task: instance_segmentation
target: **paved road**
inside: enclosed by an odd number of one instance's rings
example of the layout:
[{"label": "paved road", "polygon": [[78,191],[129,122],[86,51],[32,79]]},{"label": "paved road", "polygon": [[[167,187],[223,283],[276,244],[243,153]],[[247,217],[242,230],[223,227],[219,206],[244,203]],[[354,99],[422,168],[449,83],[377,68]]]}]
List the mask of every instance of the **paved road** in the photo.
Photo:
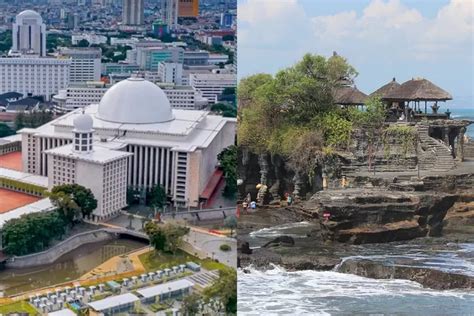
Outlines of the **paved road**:
[{"label": "paved road", "polygon": [[[210,233],[206,230],[208,229],[191,226],[191,231],[184,239],[193,247],[200,251],[205,253],[209,258],[216,259],[220,262],[232,267],[236,267],[237,263],[237,255],[236,253],[237,243],[236,239]],[[121,215],[109,221],[106,224],[128,228],[130,224],[130,220],[127,215]],[[132,218],[132,227],[138,232],[142,226],[142,220],[138,217]],[[219,249],[222,244],[228,244],[232,250],[225,252]]]},{"label": "paved road", "polygon": [[[195,228],[191,230],[189,234],[184,239],[193,246],[200,250],[205,252],[209,258],[216,259],[220,262],[224,263],[229,266],[233,267],[237,267],[237,243],[236,239],[209,234],[199,230]],[[228,244],[232,250],[225,252],[219,249],[222,244]]]}]

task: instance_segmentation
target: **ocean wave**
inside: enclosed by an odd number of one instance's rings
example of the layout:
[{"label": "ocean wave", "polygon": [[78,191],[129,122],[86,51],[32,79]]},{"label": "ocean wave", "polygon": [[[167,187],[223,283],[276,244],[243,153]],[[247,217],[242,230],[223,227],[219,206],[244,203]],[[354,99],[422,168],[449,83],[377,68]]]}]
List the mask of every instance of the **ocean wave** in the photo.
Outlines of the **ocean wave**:
[{"label": "ocean wave", "polygon": [[239,315],[331,315],[361,313],[408,313],[412,315],[446,315],[447,311],[451,315],[465,315],[467,311],[474,311],[474,292],[462,291],[440,291],[423,288],[420,284],[412,281],[398,279],[380,280],[332,271],[316,271],[308,270],[291,272],[275,265],[270,269],[264,271],[248,267],[238,271],[239,309]]},{"label": "ocean wave", "polygon": [[299,222],[279,225],[261,229],[254,231],[249,234],[250,237],[259,238],[273,238],[284,235],[293,237],[294,238],[305,238],[307,234],[290,233],[292,232],[285,233],[285,231],[289,231],[296,228],[300,228],[309,227],[313,225],[312,223],[305,221]]}]

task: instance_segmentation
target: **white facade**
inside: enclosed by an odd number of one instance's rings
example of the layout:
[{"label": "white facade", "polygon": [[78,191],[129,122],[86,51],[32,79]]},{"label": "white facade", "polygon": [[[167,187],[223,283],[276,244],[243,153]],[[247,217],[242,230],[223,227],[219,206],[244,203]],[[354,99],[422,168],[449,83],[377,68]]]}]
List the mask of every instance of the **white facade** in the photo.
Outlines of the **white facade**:
[{"label": "white facade", "polygon": [[[90,83],[72,85],[65,89],[59,91],[59,93],[52,98],[57,112],[69,112],[76,109],[85,107],[91,104],[98,104],[110,86],[106,86],[103,82],[88,82]],[[201,92],[190,86],[169,84],[162,84],[158,83],[158,87],[162,88],[168,99],[172,108],[179,109],[184,109],[197,110],[205,108],[209,103],[207,99],[202,96]],[[128,79],[129,75],[128,74],[124,80]]]},{"label": "white facade", "polygon": [[91,104],[95,103],[99,103],[102,97],[109,88],[102,82],[89,82],[91,83],[72,85],[66,88],[67,89],[60,90],[58,94],[53,96],[53,101],[55,105],[56,110],[60,112],[67,112],[71,111],[75,109],[82,108]]},{"label": "white facade", "polygon": [[88,41],[90,45],[95,44],[99,45],[100,44],[106,44],[107,42],[107,37],[102,35],[84,33],[82,34],[73,34],[71,38],[71,41],[73,45],[77,45],[80,41],[84,39]]},{"label": "white facade", "polygon": [[[64,115],[36,129],[24,129],[20,131],[22,135],[22,153],[23,165],[26,172],[41,175],[49,175],[54,168],[47,155],[62,155],[62,157],[71,157],[73,137],[74,121],[84,112],[91,117],[94,131],[94,150],[85,156],[93,155],[93,161],[103,159],[118,152],[131,155],[127,159],[127,185],[137,189],[148,190],[160,184],[176,205],[198,206],[201,194],[204,190],[217,165],[217,155],[225,148],[234,143],[236,120],[210,114],[205,111],[171,109],[165,93],[157,86],[142,79],[131,78],[117,84],[108,90],[99,104],[93,104],[83,109],[79,109]],[[76,163],[75,181],[79,184],[79,176],[86,178],[95,178],[98,170],[88,170],[86,166],[80,172]]]},{"label": "white facade", "polygon": [[165,83],[171,83],[175,84],[180,85],[182,84],[183,68],[183,64],[181,63],[165,62],[161,62],[158,66],[158,73],[159,81]]},{"label": "white facade", "polygon": [[192,87],[190,86],[181,86],[170,84],[158,84],[159,87],[163,89],[169,100],[172,108],[179,109],[199,110],[205,108],[208,104],[208,100],[202,97],[201,93]]},{"label": "white facade", "polygon": [[71,84],[87,82],[94,81],[99,81],[101,77],[101,60],[102,54],[100,48],[64,48],[60,50],[60,55],[71,59],[70,76],[69,81]]},{"label": "white facade", "polygon": [[72,131],[73,137],[73,142],[72,144],[48,150],[45,152],[48,157],[48,188],[50,189],[58,185],[76,183],[90,189],[97,200],[97,207],[93,212],[93,219],[98,220],[103,220],[118,214],[121,209],[126,206],[127,176],[127,160],[130,154],[122,151],[118,151],[100,147],[100,143],[96,146],[93,145],[93,139],[92,118],[86,114],[79,114],[73,121],[74,127]]},{"label": "white facade", "polygon": [[59,90],[66,88],[69,84],[69,75],[71,63],[71,59],[41,58],[0,58],[0,93],[11,92],[13,91],[21,93],[25,96],[30,95],[44,95],[46,100],[50,100],[53,94],[57,94]]},{"label": "white facade", "polygon": [[144,25],[144,0],[123,0],[122,13],[122,20],[123,24],[128,25]]},{"label": "white facade", "polygon": [[30,10],[25,10],[16,16],[16,19],[12,27],[12,51],[24,54],[32,54],[42,56],[46,56],[46,27],[41,17],[37,12]]},{"label": "white facade", "polygon": [[225,88],[230,87],[236,87],[237,83],[236,74],[231,74],[209,73],[203,74],[199,73],[189,74],[189,85],[200,91],[201,91],[203,97],[207,98],[210,103],[217,103],[217,97],[222,94]]}]

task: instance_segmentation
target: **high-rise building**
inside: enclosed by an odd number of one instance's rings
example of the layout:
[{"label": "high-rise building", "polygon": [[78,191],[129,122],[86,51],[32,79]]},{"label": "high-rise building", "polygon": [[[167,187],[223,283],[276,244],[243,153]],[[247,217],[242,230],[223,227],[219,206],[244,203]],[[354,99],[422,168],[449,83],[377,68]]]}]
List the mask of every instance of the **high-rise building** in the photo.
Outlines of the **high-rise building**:
[{"label": "high-rise building", "polygon": [[160,62],[158,65],[158,75],[160,79],[160,82],[167,83],[173,83],[179,85],[183,84],[182,83],[183,69],[183,64],[181,63],[169,62]]},{"label": "high-rise building", "polygon": [[33,54],[42,56],[46,56],[46,26],[43,22],[42,17],[37,12],[30,10],[25,10],[18,14],[12,28],[12,43],[13,41],[12,51],[24,54]]},{"label": "high-rise building", "polygon": [[69,74],[71,63],[71,59],[43,58],[0,58],[0,93],[13,92],[21,93],[25,96],[29,95],[44,96],[46,100],[50,100],[53,94],[57,94],[59,90],[66,88],[69,84]]},{"label": "high-rise building", "polygon": [[123,0],[122,15],[122,20],[123,24],[128,25],[144,25],[144,0]]},{"label": "high-rise building", "polygon": [[101,49],[97,47],[90,47],[86,48],[64,48],[60,50],[60,54],[65,57],[71,58],[70,77],[69,82],[72,84],[93,81],[99,81],[101,76],[101,58],[102,56]]},{"label": "high-rise building", "polygon": [[179,0],[178,9],[178,17],[197,17],[199,14],[199,0]]},{"label": "high-rise building", "polygon": [[177,28],[178,22],[178,8],[179,6],[178,1],[180,0],[162,0],[162,10],[164,18],[164,21],[167,25],[169,30],[174,30]]},{"label": "high-rise building", "polygon": [[208,73],[206,74],[194,73],[189,75],[189,85],[202,93],[202,96],[208,99],[210,104],[217,103],[217,99],[223,92],[225,88],[229,88],[236,87],[237,81],[235,74]]}]

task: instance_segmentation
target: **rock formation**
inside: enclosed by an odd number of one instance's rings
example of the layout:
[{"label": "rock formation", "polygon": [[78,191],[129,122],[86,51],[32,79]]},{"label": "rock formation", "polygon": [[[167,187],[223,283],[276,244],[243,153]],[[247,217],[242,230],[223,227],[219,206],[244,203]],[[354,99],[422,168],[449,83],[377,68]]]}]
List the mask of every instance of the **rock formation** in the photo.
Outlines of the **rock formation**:
[{"label": "rock formation", "polygon": [[304,210],[310,215],[318,214],[322,231],[322,235],[325,239],[358,244],[363,243],[386,242],[401,240],[407,240],[419,237],[441,235],[443,220],[448,210],[456,200],[456,196],[431,192],[420,192],[390,191],[382,189],[346,189],[344,190],[330,190],[318,192],[305,204]]}]

